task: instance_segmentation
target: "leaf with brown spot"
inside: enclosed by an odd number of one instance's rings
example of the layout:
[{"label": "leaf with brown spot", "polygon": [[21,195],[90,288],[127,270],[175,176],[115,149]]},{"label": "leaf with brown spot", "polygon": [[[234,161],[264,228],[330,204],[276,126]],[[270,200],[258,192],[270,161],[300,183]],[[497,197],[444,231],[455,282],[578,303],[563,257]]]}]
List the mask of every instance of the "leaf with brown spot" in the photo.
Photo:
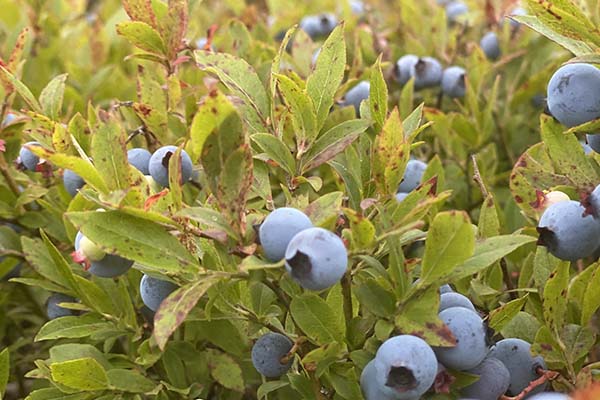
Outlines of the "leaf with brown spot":
[{"label": "leaf with brown spot", "polygon": [[161,304],[154,317],[154,327],[153,336],[161,350],[165,349],[168,339],[185,320],[189,313],[196,305],[210,287],[223,278],[216,276],[207,276],[196,282],[191,283],[180,288],[169,295]]}]

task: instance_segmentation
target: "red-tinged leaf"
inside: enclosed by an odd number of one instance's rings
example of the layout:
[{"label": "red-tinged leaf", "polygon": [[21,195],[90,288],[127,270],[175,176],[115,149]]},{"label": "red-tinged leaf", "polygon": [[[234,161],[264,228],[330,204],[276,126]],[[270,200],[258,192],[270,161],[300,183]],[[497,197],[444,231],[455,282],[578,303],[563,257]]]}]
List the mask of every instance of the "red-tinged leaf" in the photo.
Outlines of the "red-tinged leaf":
[{"label": "red-tinged leaf", "polygon": [[166,298],[161,304],[154,317],[154,329],[153,336],[160,349],[164,350],[169,338],[175,331],[185,320],[187,316],[210,287],[222,278],[218,276],[208,276],[199,281],[191,283],[178,289]]},{"label": "red-tinged leaf", "polygon": [[175,59],[182,47],[182,40],[184,39],[187,28],[188,20],[188,4],[187,0],[170,0],[168,6],[168,15],[164,25],[165,31],[161,33],[166,43],[168,59],[172,60]]},{"label": "red-tinged leaf", "polygon": [[173,61],[171,65],[173,66],[177,66],[181,64],[185,63],[191,60],[191,57],[189,56],[180,56],[175,60]]},{"label": "red-tinged leaf", "polygon": [[167,195],[169,193],[169,189],[165,188],[160,192],[156,194],[151,196],[145,201],[144,206],[144,210],[146,211],[150,210],[151,207],[163,197]]},{"label": "red-tinged leaf", "polygon": [[5,152],[6,150],[5,146],[6,142],[4,140],[0,139],[0,152]]},{"label": "red-tinged leaf", "polygon": [[148,24],[156,29],[158,27],[157,23],[156,16],[152,7],[151,0],[122,0],[123,7],[130,18],[134,21],[139,21],[144,22]]}]

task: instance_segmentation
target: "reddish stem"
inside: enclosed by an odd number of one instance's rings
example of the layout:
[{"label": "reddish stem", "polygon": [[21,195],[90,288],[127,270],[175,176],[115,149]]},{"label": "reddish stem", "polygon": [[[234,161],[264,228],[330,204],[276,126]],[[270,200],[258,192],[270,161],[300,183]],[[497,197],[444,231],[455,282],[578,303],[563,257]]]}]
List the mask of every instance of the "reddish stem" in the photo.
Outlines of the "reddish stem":
[{"label": "reddish stem", "polygon": [[499,400],[522,400],[530,393],[538,387],[549,381],[556,379],[559,375],[559,373],[554,371],[545,370],[540,367],[535,371],[541,376],[534,380],[520,393],[516,396],[512,397],[506,396],[502,396]]}]

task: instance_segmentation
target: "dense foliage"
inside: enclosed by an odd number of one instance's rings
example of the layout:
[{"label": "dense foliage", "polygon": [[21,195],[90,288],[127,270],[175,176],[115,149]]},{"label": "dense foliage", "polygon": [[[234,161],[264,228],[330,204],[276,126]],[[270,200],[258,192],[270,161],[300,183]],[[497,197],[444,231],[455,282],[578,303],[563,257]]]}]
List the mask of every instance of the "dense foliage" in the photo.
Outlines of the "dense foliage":
[{"label": "dense foliage", "polygon": [[[496,387],[515,397],[532,381],[562,393],[588,387],[600,370],[597,312],[600,307],[599,223],[592,191],[600,180],[600,156],[579,141],[594,143],[600,115],[591,105],[600,95],[586,77],[577,87],[583,116],[545,99],[550,78],[566,62],[600,63],[600,3],[594,0],[522,1],[520,12],[511,0],[466,1],[467,9],[441,1],[358,1],[129,0],[0,0],[0,277],[0,392],[10,399],[363,399],[370,381],[381,382],[380,368],[393,364],[384,389],[406,385],[427,399],[448,399]],[[403,376],[413,360],[398,368],[394,346],[418,351],[419,375]],[[474,386],[483,369],[498,378]],[[458,317],[473,334],[468,337],[454,329]],[[539,220],[550,204],[555,215],[570,215],[568,224],[549,213]],[[512,376],[535,355],[536,367]],[[459,353],[458,339],[468,344],[468,355]],[[552,91],[565,83],[558,74]],[[483,360],[494,341],[493,357]],[[584,64],[569,64],[578,74]],[[449,369],[438,372],[437,360]]]}]

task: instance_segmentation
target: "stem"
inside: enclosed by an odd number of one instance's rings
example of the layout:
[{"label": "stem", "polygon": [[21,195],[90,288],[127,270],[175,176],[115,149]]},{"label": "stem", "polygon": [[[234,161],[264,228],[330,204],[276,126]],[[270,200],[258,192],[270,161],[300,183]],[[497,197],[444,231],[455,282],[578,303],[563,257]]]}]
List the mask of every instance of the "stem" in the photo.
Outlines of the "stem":
[{"label": "stem", "polygon": [[474,173],[473,180],[478,184],[483,196],[484,200],[488,197],[489,193],[484,183],[479,170],[477,163],[475,154],[471,154],[471,158],[473,165]]},{"label": "stem", "polygon": [[351,276],[350,271],[347,271],[341,281],[343,300],[343,308],[346,326],[348,331],[350,324],[353,317],[353,310],[351,286]]},{"label": "stem", "polygon": [[505,258],[500,259],[500,264],[502,271],[504,280],[510,299],[513,300],[517,298],[517,293],[513,290],[515,289],[510,276]]},{"label": "stem", "polygon": [[499,400],[522,400],[537,387],[549,381],[556,379],[559,375],[559,373],[554,371],[544,370],[543,368],[539,367],[536,372],[541,375],[539,378],[533,381],[520,393],[516,396],[513,397],[503,396]]}]

